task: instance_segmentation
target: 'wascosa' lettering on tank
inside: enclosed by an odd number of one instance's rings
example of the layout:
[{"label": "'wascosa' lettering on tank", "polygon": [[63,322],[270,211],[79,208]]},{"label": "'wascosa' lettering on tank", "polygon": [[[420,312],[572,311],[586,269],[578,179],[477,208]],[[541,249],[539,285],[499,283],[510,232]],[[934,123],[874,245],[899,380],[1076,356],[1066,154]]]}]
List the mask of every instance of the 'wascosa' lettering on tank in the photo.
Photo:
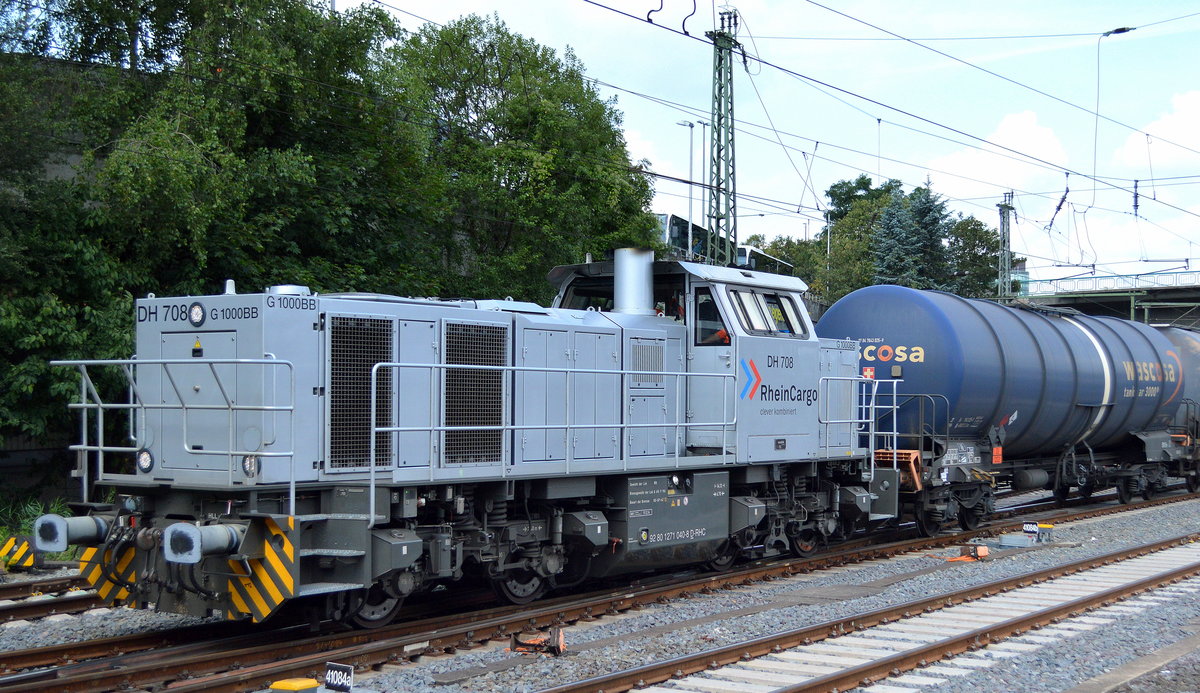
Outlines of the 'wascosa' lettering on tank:
[{"label": "'wascosa' lettering on tank", "polygon": [[921,363],[925,361],[925,349],[920,346],[892,346],[885,344],[865,346],[862,350],[861,358],[865,361],[898,362],[906,362]]}]

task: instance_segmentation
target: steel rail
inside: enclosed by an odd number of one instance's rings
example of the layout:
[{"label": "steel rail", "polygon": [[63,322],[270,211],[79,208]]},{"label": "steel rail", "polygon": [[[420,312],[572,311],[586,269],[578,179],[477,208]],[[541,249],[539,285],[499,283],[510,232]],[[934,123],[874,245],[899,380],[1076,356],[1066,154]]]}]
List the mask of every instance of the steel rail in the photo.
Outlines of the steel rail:
[{"label": "steel rail", "polygon": [[[540,693],[576,693],[591,692],[616,693],[775,653],[784,650],[876,626],[1062,576],[1143,555],[1200,539],[1200,532],[1082,560],[1015,577],[1001,579],[961,590],[888,607],[867,613],[787,631],[631,669],[542,690]],[[1124,596],[1200,573],[1200,562],[1053,607],[941,641],[937,647],[912,650],[782,689],[792,693],[815,691],[847,690],[893,674],[893,670],[911,669],[950,654],[957,654],[1042,624],[1120,599]]]},{"label": "steel rail", "polygon": [[104,600],[92,591],[68,594],[41,599],[32,597],[0,606],[0,623],[21,620],[35,619],[58,614],[75,614],[106,605]]},{"label": "steel rail", "polygon": [[18,599],[43,594],[63,592],[85,586],[86,582],[81,575],[76,575],[10,582],[0,584],[0,600]]},{"label": "steel rail", "polygon": [[[368,631],[305,638],[282,646],[273,644],[218,652],[210,643],[201,655],[192,655],[176,650],[170,661],[110,662],[99,668],[120,670],[74,674],[67,669],[55,670],[54,678],[44,678],[41,685],[49,690],[104,690],[143,685],[159,685],[171,680],[170,690],[220,690],[237,691],[265,687],[279,678],[320,675],[326,662],[335,657],[363,668],[416,656],[472,647],[492,639],[507,638],[510,634],[637,608],[656,602],[757,582],[794,576],[823,568],[915,551],[961,544],[967,539],[1021,528],[1021,522],[1009,522],[961,533],[842,550],[811,558],[753,564],[727,573],[703,575],[665,585],[636,585],[579,596],[548,600],[521,607],[501,607],[433,620],[416,622]],[[1180,495],[1122,506],[1055,515],[1055,521],[1068,521],[1196,498],[1192,495]],[[227,670],[229,660],[239,669],[231,673],[214,673]],[[0,691],[5,690],[4,679],[0,679]]]}]

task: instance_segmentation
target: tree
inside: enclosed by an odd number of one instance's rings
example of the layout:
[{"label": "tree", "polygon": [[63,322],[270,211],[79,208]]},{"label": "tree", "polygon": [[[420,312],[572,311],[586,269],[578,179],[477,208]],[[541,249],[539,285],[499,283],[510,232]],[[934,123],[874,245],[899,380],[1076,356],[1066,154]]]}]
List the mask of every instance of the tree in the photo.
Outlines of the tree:
[{"label": "tree", "polygon": [[912,216],[910,206],[903,195],[892,196],[880,215],[874,231],[874,284],[894,284],[917,288],[925,283],[921,253],[922,249],[923,235]]},{"label": "tree", "polygon": [[[625,244],[649,244],[654,239],[650,181],[628,158],[615,105],[599,98],[575,61],[510,32],[498,21],[472,17],[405,37],[383,9],[362,7],[334,16],[300,0],[184,3],[103,3],[98,0],[53,0],[40,15],[21,14],[18,0],[0,0],[0,41],[5,49],[30,54],[0,59],[0,111],[6,125],[0,137],[0,221],[0,375],[9,386],[0,395],[0,432],[51,436],[72,426],[62,406],[78,386],[72,373],[45,365],[50,358],[116,358],[130,355],[131,296],[214,293],[228,277],[246,287],[298,282],[319,290],[375,291],[400,294],[548,297],[545,274],[552,266]],[[58,159],[71,162],[82,175],[46,178],[45,164]],[[57,62],[66,47],[82,64]]]},{"label": "tree", "polygon": [[914,189],[907,197],[908,212],[914,226],[912,243],[915,260],[919,267],[915,283],[909,285],[915,288],[944,289],[951,285],[950,268],[945,243],[954,222],[943,198],[927,186]]},{"label": "tree", "polygon": [[873,195],[855,201],[844,216],[824,230],[822,244],[827,243],[829,250],[825,268],[813,283],[815,291],[830,303],[857,289],[874,283],[875,272],[875,232],[879,219],[892,197]]},{"label": "tree", "polygon": [[902,194],[902,184],[900,180],[890,179],[877,188],[873,187],[871,179],[867,174],[861,174],[853,181],[840,181],[831,185],[826,192],[826,196],[829,200],[829,205],[825,213],[826,222],[827,226],[835,223],[849,214],[853,206],[861,200],[874,201],[888,198],[895,195]]},{"label": "tree", "polygon": [[431,162],[445,173],[442,188],[454,232],[442,235],[436,259],[445,271],[450,292],[464,295],[511,294],[533,299],[549,296],[544,278],[548,265],[578,262],[587,251],[598,253],[620,245],[653,243],[656,220],[646,212],[652,193],[648,178],[630,163],[614,103],[603,101],[583,76],[583,67],[569,50],[561,59],[546,48],[510,32],[499,19],[470,16],[440,28],[426,27],[407,40],[398,51],[407,72],[409,94],[419,94],[424,109],[437,122],[438,134],[431,152]]},{"label": "tree", "polygon": [[1000,243],[999,233],[973,216],[965,217],[960,216],[952,226],[949,237],[948,253],[954,277],[951,291],[967,297],[994,297],[997,293],[997,268]]}]

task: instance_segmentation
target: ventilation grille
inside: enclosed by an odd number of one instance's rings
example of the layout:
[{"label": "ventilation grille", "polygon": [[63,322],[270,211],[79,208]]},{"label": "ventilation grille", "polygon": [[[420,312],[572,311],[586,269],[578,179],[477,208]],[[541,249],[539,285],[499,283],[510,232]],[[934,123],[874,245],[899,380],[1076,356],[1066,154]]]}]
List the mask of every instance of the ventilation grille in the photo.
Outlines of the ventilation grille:
[{"label": "ventilation grille", "polygon": [[[634,340],[631,346],[632,352],[632,371],[664,371],[664,346],[658,342],[650,342],[638,340]],[[635,374],[631,376],[631,381],[635,386],[640,385],[660,384],[664,381],[662,375]]]},{"label": "ventilation grille", "polygon": [[[445,386],[445,426],[499,426],[503,424],[505,371],[496,370],[459,369],[447,368]],[[447,323],[445,342],[446,365],[508,366],[508,330],[506,326]],[[459,430],[445,432],[445,462],[452,464],[500,462],[503,452],[503,430]]]},{"label": "ventilation grille", "polygon": [[[366,467],[370,451],[370,385],[371,369],[376,363],[392,361],[393,324],[391,320],[333,316],[330,322],[330,373],[329,390],[330,416],[330,443],[329,468]],[[380,426],[391,426],[393,401],[391,369],[380,369],[377,381],[376,423]],[[378,433],[376,440],[376,465],[388,465],[392,455],[390,434]]]}]

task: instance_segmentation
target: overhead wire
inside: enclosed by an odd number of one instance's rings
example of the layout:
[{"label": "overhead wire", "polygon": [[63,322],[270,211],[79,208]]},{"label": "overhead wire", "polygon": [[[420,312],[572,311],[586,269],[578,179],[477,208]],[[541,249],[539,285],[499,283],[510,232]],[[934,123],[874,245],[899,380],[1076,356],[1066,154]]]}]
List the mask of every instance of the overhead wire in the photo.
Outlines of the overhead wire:
[{"label": "overhead wire", "polygon": [[[1033,92],[1073,108],[1090,114],[1122,127],[1145,134],[1143,130],[1100,114],[1097,109],[1091,110],[1050,93],[970,62],[935,48],[923,45],[919,41],[908,38],[862,19],[812,0],[805,0],[810,4],[922,48],[1022,88]],[[1099,38],[1118,33],[1125,33],[1140,27],[1124,27],[1101,33]],[[1164,139],[1163,141],[1199,155],[1200,151],[1184,145]],[[1199,12],[1157,22],[1147,26],[1155,25],[1199,15]]]},{"label": "overhead wire", "polygon": [[[1064,172],[1090,179],[1089,175],[1064,166],[1050,162],[1028,153],[989,140],[906,110],[828,83],[759,57],[755,60],[775,69],[821,85],[869,103],[965,137],[1012,153],[1032,161],[1040,162]],[[584,2],[636,21],[640,21],[637,17],[596,0],[581,0]],[[1158,204],[1168,207],[1187,215],[1200,218],[1200,213],[1176,206],[1161,200],[1155,200]],[[656,24],[651,26],[694,40],[698,40],[666,26]],[[1103,180],[1107,186],[1128,192],[1131,191]]]}]

